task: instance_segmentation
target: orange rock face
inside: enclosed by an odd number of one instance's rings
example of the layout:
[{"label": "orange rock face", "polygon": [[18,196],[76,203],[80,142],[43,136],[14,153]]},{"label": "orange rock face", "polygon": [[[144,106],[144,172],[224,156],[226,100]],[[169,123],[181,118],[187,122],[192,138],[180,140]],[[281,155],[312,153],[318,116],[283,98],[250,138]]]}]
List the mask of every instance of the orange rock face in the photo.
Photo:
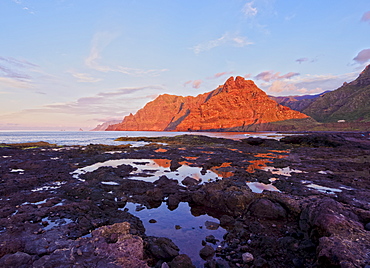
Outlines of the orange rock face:
[{"label": "orange rock face", "polygon": [[221,129],[247,125],[264,123],[294,119],[307,118],[308,116],[299,112],[283,106],[272,100],[250,80],[246,80],[241,77],[230,77],[225,84],[210,92],[193,97],[189,96],[185,97],[165,94],[148,103],[134,115],[126,116],[122,122],[111,126],[106,130],[158,131],[191,131]]}]

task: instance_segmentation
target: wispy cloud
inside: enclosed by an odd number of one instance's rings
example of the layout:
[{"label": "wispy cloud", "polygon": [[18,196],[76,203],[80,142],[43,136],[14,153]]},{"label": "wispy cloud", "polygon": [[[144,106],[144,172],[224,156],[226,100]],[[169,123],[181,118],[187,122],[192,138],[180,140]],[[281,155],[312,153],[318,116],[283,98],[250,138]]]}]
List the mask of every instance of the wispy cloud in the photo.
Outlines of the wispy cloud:
[{"label": "wispy cloud", "polygon": [[90,75],[90,74],[74,72],[75,71],[69,71],[70,74],[77,79],[78,82],[89,83],[93,83],[101,81],[103,79],[97,78],[95,78]]},{"label": "wispy cloud", "polygon": [[370,49],[363,49],[363,50],[359,52],[355,58],[352,59],[358,63],[363,64],[369,61],[370,59]]},{"label": "wispy cloud", "polygon": [[236,34],[232,34],[227,32],[219,38],[217,39],[201,43],[193,47],[192,48],[192,49],[196,55],[202,52],[210,50],[217,47],[225,45],[229,45],[237,47],[245,47],[245,46],[253,44],[253,42],[251,42],[244,36],[243,36]]},{"label": "wispy cloud", "polygon": [[39,66],[36,66],[38,65],[32,63],[25,60],[20,60],[10,57],[1,57],[0,55],[0,76],[5,77],[11,78],[16,80],[23,81],[31,79],[31,76],[30,76],[23,71],[33,69]]},{"label": "wispy cloud", "polygon": [[300,63],[300,64],[304,62],[308,62],[310,60],[307,58],[300,58],[295,61],[299,63]]},{"label": "wispy cloud", "polygon": [[101,72],[117,72],[132,76],[157,76],[169,69],[147,69],[149,70],[128,67],[120,66],[116,66],[112,67],[107,65],[103,65],[98,62],[101,60],[101,53],[110,43],[116,39],[119,35],[114,33],[100,32],[95,34],[92,41],[90,52],[89,56],[85,59],[85,63],[88,67]]},{"label": "wispy cloud", "polygon": [[[146,95],[148,94],[138,96],[133,93],[149,90],[149,92],[153,91],[163,91],[163,86],[154,86],[139,87],[121,88],[116,90],[97,93],[97,94],[80,98],[74,101],[59,103],[48,104],[38,108],[24,110],[20,112],[20,114],[30,116],[30,114],[59,114],[82,117],[91,117],[91,115],[101,118],[107,117],[116,119],[120,118],[141,107],[151,98]],[[124,107],[121,103],[125,103]]]},{"label": "wispy cloud", "polygon": [[368,11],[364,13],[361,19],[361,21],[367,22],[368,20],[370,23],[370,11]]},{"label": "wispy cloud", "polygon": [[38,71],[38,67],[37,65],[25,60],[12,58],[13,57],[4,57],[0,56],[0,83],[3,87],[10,88],[20,88],[24,89],[33,88],[32,81],[32,77],[29,73]]},{"label": "wispy cloud", "polygon": [[266,82],[275,81],[273,80],[289,79],[295,76],[299,75],[299,73],[294,72],[290,72],[286,74],[282,75],[280,75],[280,72],[273,73],[275,72],[272,71],[264,71],[255,76],[254,78],[258,80],[262,80]]},{"label": "wispy cloud", "polygon": [[19,0],[13,0],[11,1],[18,5],[22,7],[22,9],[33,15],[36,13],[32,10],[32,9],[28,7],[23,4],[23,1]]},{"label": "wispy cloud", "polygon": [[259,10],[255,7],[253,7],[254,3],[254,1],[250,1],[252,2],[248,2],[243,6],[242,11],[243,14],[248,17],[253,17],[257,15],[258,11]]},{"label": "wispy cloud", "polygon": [[33,86],[31,83],[24,81],[19,80],[17,79],[6,77],[0,77],[0,87],[3,88],[19,88],[26,89],[33,88]]},{"label": "wispy cloud", "polygon": [[208,79],[214,79],[219,78],[226,75],[233,74],[233,72],[231,71],[227,72],[221,72],[217,73],[212,76],[208,77]]},{"label": "wispy cloud", "polygon": [[192,88],[196,88],[196,89],[200,88],[200,87],[203,82],[204,81],[199,79],[197,80],[190,80],[184,83],[184,87],[185,87],[190,84]]}]

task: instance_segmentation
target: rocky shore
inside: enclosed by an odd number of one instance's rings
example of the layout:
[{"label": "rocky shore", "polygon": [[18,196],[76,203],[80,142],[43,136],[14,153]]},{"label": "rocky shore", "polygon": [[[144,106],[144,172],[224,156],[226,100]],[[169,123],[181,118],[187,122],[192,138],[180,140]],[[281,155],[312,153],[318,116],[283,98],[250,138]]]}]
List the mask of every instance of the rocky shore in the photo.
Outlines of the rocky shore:
[{"label": "rocky shore", "polygon": [[[0,152],[0,267],[207,267],[370,267],[370,142],[368,133],[311,133],[304,135],[293,135],[278,140],[254,138],[235,140],[192,135],[152,138],[121,138],[127,141],[146,141],[147,145],[141,147],[96,145],[80,146],[59,146],[45,143],[25,144],[1,144]],[[128,203],[135,203],[139,208],[154,209],[165,203],[169,211],[175,211],[183,201],[188,204],[194,216],[208,214],[219,222],[206,222],[204,228],[211,229],[223,228],[227,231],[221,240],[207,234],[202,239],[199,255],[204,261],[200,266],[180,251],[181,247],[165,236],[159,237],[148,235],[142,220],[131,213],[126,207]],[[199,168],[201,175],[215,174],[214,178],[205,180],[191,175],[179,180],[178,172],[183,167]],[[157,177],[156,171],[150,168],[139,168],[152,159],[165,171]],[[154,217],[151,224],[157,224]]]}]

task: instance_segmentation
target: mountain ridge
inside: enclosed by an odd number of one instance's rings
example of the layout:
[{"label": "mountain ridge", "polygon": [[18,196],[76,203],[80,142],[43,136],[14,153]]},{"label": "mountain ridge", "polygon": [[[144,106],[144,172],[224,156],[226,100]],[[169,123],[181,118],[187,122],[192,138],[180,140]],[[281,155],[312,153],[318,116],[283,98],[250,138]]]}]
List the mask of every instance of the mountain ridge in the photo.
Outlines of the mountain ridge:
[{"label": "mountain ridge", "polygon": [[247,125],[261,124],[292,119],[308,118],[308,116],[279,104],[275,101],[270,99],[267,94],[257,87],[253,81],[237,76],[236,78],[230,77],[224,84],[209,92],[201,94],[195,97],[191,96],[186,97],[174,95],[164,94],[159,96],[153,101],[149,102],[134,115],[131,114],[125,117],[121,123],[109,126],[107,130],[155,131],[202,131],[214,129],[221,129],[237,127],[241,127]]}]

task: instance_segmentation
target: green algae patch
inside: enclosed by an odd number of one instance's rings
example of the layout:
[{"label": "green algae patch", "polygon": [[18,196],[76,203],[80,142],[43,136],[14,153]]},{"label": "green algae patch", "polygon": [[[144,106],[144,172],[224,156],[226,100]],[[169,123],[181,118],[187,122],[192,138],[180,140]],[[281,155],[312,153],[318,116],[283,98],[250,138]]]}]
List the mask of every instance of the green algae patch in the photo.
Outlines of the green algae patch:
[{"label": "green algae patch", "polygon": [[181,135],[170,137],[164,137],[166,136],[158,137],[121,137],[114,140],[117,141],[127,141],[140,142],[161,143],[165,143],[169,145],[217,145],[221,144],[230,143],[230,142],[234,143],[234,141],[228,139],[220,138],[215,138],[199,135],[192,135],[184,134],[186,135]]},{"label": "green algae patch", "polygon": [[56,144],[52,144],[47,142],[39,141],[41,142],[35,142],[23,143],[19,143],[1,144],[0,146],[3,147],[21,148],[24,149],[33,149],[43,147],[57,147],[57,145]]}]

